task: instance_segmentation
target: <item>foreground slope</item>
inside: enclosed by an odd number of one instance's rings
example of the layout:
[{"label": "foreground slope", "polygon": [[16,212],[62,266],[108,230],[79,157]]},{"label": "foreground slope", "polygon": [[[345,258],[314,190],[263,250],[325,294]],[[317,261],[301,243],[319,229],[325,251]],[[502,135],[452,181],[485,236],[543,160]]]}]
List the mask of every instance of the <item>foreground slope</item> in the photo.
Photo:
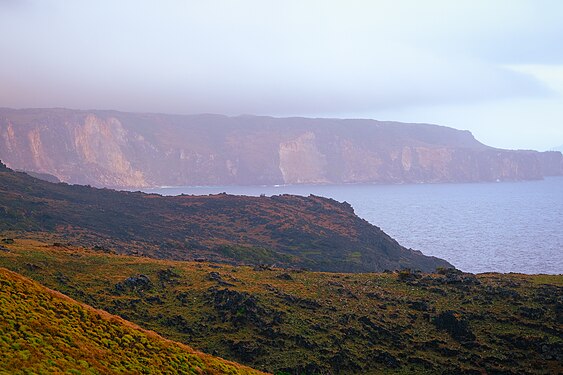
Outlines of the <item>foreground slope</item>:
[{"label": "foreground slope", "polygon": [[546,175],[563,175],[563,157],[560,152],[513,151],[497,149],[483,145],[468,132],[436,125],[357,120],[286,118],[251,116],[230,117],[217,115],[175,115],[130,113],[111,111],[83,111],[63,109],[0,109],[0,158],[13,168],[51,174],[66,182],[111,187],[136,187],[160,185],[216,185],[239,184],[358,183],[372,182],[397,183],[428,182],[458,182],[539,179]]},{"label": "foreground slope", "polygon": [[120,318],[79,303],[59,293],[46,288],[4,268],[0,268],[0,373],[73,373],[104,374],[115,373],[136,374],[140,373],[151,374],[257,374],[262,373],[242,366],[198,352],[184,345],[166,340],[152,332],[146,331]]},{"label": "foreground slope", "polygon": [[321,273],[260,267],[237,267],[200,262],[180,262],[107,254],[102,252],[17,239],[14,244],[4,244],[5,250],[0,252],[0,265],[24,274],[75,298],[123,317],[172,339],[188,343],[198,349],[263,370],[289,374],[368,374],[391,373],[401,374],[424,373],[475,374],[556,374],[562,372],[563,354],[563,275],[539,275],[463,274],[453,270],[432,274],[420,274],[403,271],[398,273],[362,274]]},{"label": "foreground slope", "polygon": [[122,192],[76,185],[56,184],[36,179],[24,173],[14,172],[0,164],[0,231],[51,232],[68,241],[70,239],[82,244],[116,249],[121,252],[133,252],[159,258],[190,260],[201,258],[224,262],[308,267],[316,270],[349,272],[409,268],[431,271],[438,267],[452,267],[445,261],[404,248],[381,230],[356,216],[351,205],[320,197],[277,196],[269,197],[249,197],[228,195],[163,197],[153,194]]}]

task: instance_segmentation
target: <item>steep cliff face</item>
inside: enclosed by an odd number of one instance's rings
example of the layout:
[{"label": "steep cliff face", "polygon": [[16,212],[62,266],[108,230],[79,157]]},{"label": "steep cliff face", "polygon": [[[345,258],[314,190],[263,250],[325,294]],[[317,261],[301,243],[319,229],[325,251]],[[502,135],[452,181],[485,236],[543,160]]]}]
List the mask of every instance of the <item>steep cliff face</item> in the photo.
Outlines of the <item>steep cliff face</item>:
[{"label": "steep cliff face", "polygon": [[285,142],[281,142],[279,148],[279,167],[281,171],[284,182],[293,184],[306,183],[325,183],[329,181],[326,176],[327,168],[327,164],[326,155],[320,152],[316,144],[315,134],[312,132],[306,132],[295,139]]},{"label": "steep cliff face", "polygon": [[511,151],[492,148],[481,144],[468,132],[434,125],[393,123],[370,120],[350,120],[258,117],[254,116],[229,117],[216,115],[199,115],[187,116],[125,113],[110,111],[78,111],[59,109],[14,110],[0,108],[0,157],[12,168],[51,174],[65,182],[114,187],[143,187],[159,185],[193,185],[315,183],[368,183],[458,182],[539,179],[546,175],[563,175],[563,158],[560,152]]},{"label": "steep cliff face", "polygon": [[542,173],[545,176],[557,176],[563,174],[563,159],[560,151],[549,151],[543,152],[538,154]]},{"label": "steep cliff face", "polygon": [[77,114],[68,112],[64,113],[56,111],[34,111],[28,115],[18,116],[13,120],[8,116],[0,119],[0,153],[8,165],[18,169],[54,175],[61,181],[104,186],[146,186],[147,184],[142,171],[133,167],[129,159],[134,158],[136,144],[138,140],[127,131],[116,118],[110,117],[103,118],[85,113]]}]

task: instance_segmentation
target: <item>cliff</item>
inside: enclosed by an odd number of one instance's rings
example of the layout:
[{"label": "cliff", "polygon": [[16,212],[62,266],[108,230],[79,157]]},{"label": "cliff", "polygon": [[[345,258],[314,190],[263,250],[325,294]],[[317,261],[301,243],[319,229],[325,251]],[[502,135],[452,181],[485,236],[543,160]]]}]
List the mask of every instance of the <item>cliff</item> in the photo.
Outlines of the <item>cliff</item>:
[{"label": "cliff", "polygon": [[0,109],[0,158],[11,168],[50,174],[65,182],[110,187],[139,187],[158,186],[256,184],[469,182],[482,181],[540,179],[545,175],[563,175],[563,157],[560,152],[513,151],[497,149],[483,145],[468,132],[435,125],[356,120],[285,118],[249,116],[228,117],[217,115],[174,115],[127,113],[111,111],[81,111],[61,109],[30,109],[22,110]]},{"label": "cliff", "polygon": [[316,196],[304,197],[287,195],[267,197],[232,196],[225,194],[205,196],[188,196],[164,197],[160,195],[109,190],[62,183],[56,184],[34,178],[24,173],[14,172],[0,165],[0,232],[50,233],[59,242],[73,241],[83,246],[112,249],[121,253],[135,254],[158,258],[185,260],[203,259],[238,264],[275,264],[287,267],[307,267],[315,270],[345,272],[368,272],[407,268],[432,271],[437,267],[452,267],[448,262],[403,247],[381,230],[355,215],[351,205]]},{"label": "cliff", "polygon": [[538,153],[538,155],[540,162],[541,169],[544,176],[555,176],[562,175],[561,171],[563,171],[563,159],[560,151],[545,151],[547,152]]}]

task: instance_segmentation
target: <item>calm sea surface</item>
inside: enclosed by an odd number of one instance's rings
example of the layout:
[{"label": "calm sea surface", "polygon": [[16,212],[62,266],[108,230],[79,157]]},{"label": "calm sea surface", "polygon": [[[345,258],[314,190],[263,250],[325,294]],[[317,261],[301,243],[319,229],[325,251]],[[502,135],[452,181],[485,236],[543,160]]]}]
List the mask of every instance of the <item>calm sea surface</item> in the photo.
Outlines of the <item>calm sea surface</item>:
[{"label": "calm sea surface", "polygon": [[349,202],[355,209],[356,214],[381,228],[403,245],[447,260],[461,270],[475,273],[492,271],[501,272],[544,273],[556,274],[563,273],[563,177],[551,177],[541,181],[457,184],[379,185],[329,185],[245,186],[160,188],[146,191],[167,195],[191,194],[202,195],[224,192],[239,195],[274,195],[286,193],[306,196],[312,194]]}]

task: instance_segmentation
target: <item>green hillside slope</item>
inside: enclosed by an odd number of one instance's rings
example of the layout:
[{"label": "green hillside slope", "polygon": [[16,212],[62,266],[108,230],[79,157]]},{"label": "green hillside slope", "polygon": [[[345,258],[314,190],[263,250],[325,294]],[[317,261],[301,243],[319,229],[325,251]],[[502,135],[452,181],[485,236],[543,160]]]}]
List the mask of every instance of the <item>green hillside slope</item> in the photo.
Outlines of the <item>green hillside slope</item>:
[{"label": "green hillside slope", "polygon": [[4,244],[5,250],[0,252],[0,265],[24,274],[70,296],[123,317],[173,340],[188,343],[197,349],[263,370],[281,374],[333,374],[426,373],[475,374],[486,373],[509,374],[554,374],[562,371],[563,351],[563,275],[464,274],[454,270],[444,270],[433,275],[409,272],[349,274],[312,272],[264,267],[239,267],[201,262],[180,262],[109,254],[99,251],[16,239],[13,244]]},{"label": "green hillside slope", "polygon": [[120,318],[79,303],[57,292],[48,289],[13,272],[0,267],[0,374],[40,374],[55,373],[78,374],[209,374],[259,374],[260,372],[195,351],[187,346],[166,340],[152,332],[144,330]]}]

